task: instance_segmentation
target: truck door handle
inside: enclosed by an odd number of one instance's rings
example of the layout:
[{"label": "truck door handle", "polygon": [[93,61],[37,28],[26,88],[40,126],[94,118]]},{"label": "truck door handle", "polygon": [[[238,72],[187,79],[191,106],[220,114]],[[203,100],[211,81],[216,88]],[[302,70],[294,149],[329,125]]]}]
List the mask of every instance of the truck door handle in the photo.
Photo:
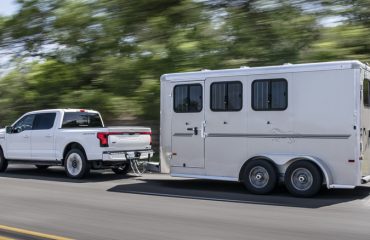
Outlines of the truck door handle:
[{"label": "truck door handle", "polygon": [[44,136],[47,138],[51,138],[53,136],[49,135]]},{"label": "truck door handle", "polygon": [[194,135],[198,135],[198,128],[196,127],[192,128],[187,128],[188,131],[194,131]]},{"label": "truck door handle", "polygon": [[27,135],[25,135],[24,138],[26,138],[26,139],[30,137]]}]

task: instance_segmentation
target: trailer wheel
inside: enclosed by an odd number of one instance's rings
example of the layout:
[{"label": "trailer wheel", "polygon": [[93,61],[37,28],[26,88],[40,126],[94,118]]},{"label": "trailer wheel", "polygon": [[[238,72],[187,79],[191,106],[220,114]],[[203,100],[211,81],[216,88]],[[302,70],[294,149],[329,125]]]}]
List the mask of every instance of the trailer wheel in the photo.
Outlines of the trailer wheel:
[{"label": "trailer wheel", "polygon": [[126,163],[120,166],[113,167],[112,170],[115,174],[124,175],[125,175],[131,170],[131,166],[129,162]]},{"label": "trailer wheel", "polygon": [[277,174],[275,168],[272,164],[265,160],[254,160],[246,164],[243,178],[243,182],[248,191],[255,194],[267,194],[271,192],[275,187],[277,183]]},{"label": "trailer wheel", "polygon": [[0,147],[0,172],[5,172],[8,166],[8,162],[5,158],[2,150]]},{"label": "trailer wheel", "polygon": [[51,166],[47,165],[35,165],[37,169],[41,170],[45,170],[49,168]]},{"label": "trailer wheel", "polygon": [[285,179],[285,185],[290,193],[295,196],[300,197],[311,197],[315,195],[320,191],[322,184],[323,180],[322,179],[322,175],[320,169],[314,164],[308,161],[296,161],[289,166],[285,174],[284,181]]},{"label": "trailer wheel", "polygon": [[67,153],[66,157],[65,162],[64,162],[66,174],[71,178],[77,179],[81,179],[88,175],[90,171],[90,165],[89,165],[85,156],[81,150],[77,149],[72,149]]}]

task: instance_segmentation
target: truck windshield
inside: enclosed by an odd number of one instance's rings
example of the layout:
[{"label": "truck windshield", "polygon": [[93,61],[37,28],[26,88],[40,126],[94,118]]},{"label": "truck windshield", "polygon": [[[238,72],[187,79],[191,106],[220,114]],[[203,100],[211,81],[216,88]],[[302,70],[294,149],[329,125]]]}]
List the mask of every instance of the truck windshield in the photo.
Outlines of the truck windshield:
[{"label": "truck windshield", "polygon": [[95,128],[103,127],[103,124],[99,115],[99,114],[95,113],[79,112],[65,112],[64,115],[63,121],[62,128],[90,128],[97,127]]}]

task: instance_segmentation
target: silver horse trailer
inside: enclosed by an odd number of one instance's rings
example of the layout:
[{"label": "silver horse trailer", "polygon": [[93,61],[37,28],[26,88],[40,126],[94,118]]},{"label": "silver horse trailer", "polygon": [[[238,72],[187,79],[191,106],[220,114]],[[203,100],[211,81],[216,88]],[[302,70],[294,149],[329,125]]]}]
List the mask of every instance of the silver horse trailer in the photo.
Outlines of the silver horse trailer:
[{"label": "silver horse trailer", "polygon": [[309,197],[315,195],[324,184],[328,189],[337,188],[352,189],[370,180],[370,83],[370,67],[358,61],[335,62],[274,66],[219,70],[166,74],[161,77],[161,135],[160,144],[161,172],[169,173],[173,176],[221,180],[242,182],[251,193],[266,194],[272,191],[279,181],[284,183],[288,190],[295,196]]}]

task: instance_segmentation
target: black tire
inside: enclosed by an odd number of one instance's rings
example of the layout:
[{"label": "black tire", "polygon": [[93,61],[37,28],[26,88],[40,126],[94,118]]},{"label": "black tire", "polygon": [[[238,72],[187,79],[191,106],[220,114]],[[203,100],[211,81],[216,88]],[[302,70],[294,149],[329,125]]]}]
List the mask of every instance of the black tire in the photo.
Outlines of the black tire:
[{"label": "black tire", "polygon": [[41,170],[45,170],[49,168],[51,166],[47,165],[35,165],[37,169]]},{"label": "black tire", "polygon": [[8,166],[8,162],[5,158],[2,150],[0,147],[0,172],[5,172]]},{"label": "black tire", "polygon": [[315,164],[308,161],[296,161],[289,166],[286,170],[284,179],[285,185],[289,192],[293,195],[297,197],[311,197],[317,194],[320,190],[322,186],[323,180],[321,171]]},{"label": "black tire", "polygon": [[125,163],[125,164],[121,166],[113,167],[112,170],[115,174],[121,175],[125,175],[131,170],[131,166],[129,162]]},{"label": "black tire", "polygon": [[278,181],[277,176],[277,172],[275,168],[272,164],[265,160],[261,159],[262,160],[253,160],[247,163],[244,172],[243,178],[243,182],[248,191],[255,194],[267,194],[274,190],[276,186]]},{"label": "black tire", "polygon": [[68,177],[75,179],[81,179],[85,177],[89,174],[90,170],[90,166],[88,163],[84,153],[81,150],[77,149],[71,149],[67,154],[64,163],[65,170]]}]

